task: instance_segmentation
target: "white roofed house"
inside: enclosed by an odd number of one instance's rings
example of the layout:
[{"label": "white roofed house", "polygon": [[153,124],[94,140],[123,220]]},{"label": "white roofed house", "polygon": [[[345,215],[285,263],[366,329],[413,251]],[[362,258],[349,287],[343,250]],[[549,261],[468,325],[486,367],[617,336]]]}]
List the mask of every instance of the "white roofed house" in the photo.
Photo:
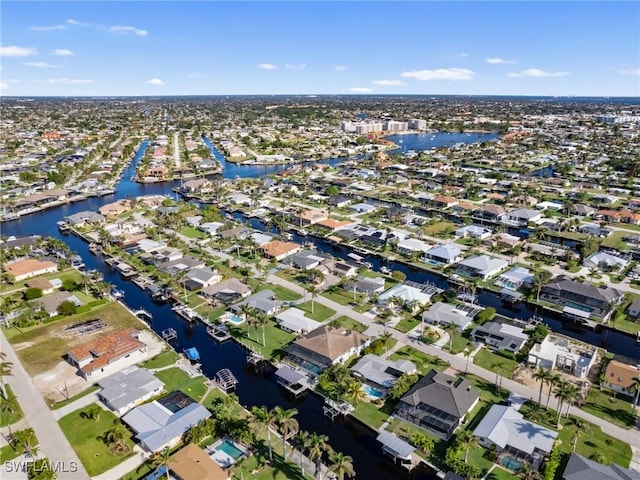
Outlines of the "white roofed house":
[{"label": "white roofed house", "polygon": [[422,320],[427,323],[432,324],[448,325],[451,324],[458,326],[463,332],[473,321],[473,317],[468,315],[469,312],[457,309],[455,305],[448,304],[440,302],[436,302],[427,310],[422,313]]},{"label": "white roofed house", "polygon": [[596,268],[603,271],[610,272],[621,270],[625,268],[629,263],[628,259],[602,251],[598,251],[588,256],[583,262],[583,266],[587,268]]},{"label": "white roofed house", "polygon": [[471,337],[474,342],[482,342],[491,347],[498,350],[504,350],[516,353],[522,348],[529,338],[523,329],[509,324],[491,321],[475,327],[471,333]]},{"label": "white roofed house", "polygon": [[564,372],[569,373],[579,378],[586,378],[597,357],[597,348],[590,345],[570,340],[566,338],[553,335],[548,335],[542,342],[534,345],[529,352],[527,361],[528,365],[535,367],[541,367],[551,371],[555,368]]},{"label": "white roofed house", "polygon": [[428,284],[422,285],[411,282],[406,282],[397,285],[379,295],[378,300],[378,305],[386,305],[389,303],[396,303],[401,302],[412,311],[414,311],[430,302],[433,295],[443,290]]},{"label": "white roofed house", "polygon": [[463,259],[461,250],[456,244],[443,244],[426,251],[422,258],[449,265],[454,263]]},{"label": "white roofed house", "polygon": [[97,394],[100,399],[106,406],[119,415],[122,415],[139,404],[161,393],[164,389],[164,383],[147,370],[140,368],[136,366],[132,366],[98,381],[97,384],[101,389]]},{"label": "white roofed house", "polygon": [[366,382],[385,388],[389,388],[394,385],[400,376],[417,372],[417,367],[413,362],[406,360],[398,360],[392,361],[373,354],[366,354],[351,369],[352,374]]},{"label": "white roofed house", "polygon": [[508,212],[504,221],[506,223],[513,224],[521,226],[526,226],[530,222],[536,222],[542,219],[543,215],[541,211],[532,209],[520,208]]},{"label": "white roofed house", "polygon": [[467,225],[459,228],[455,231],[455,235],[460,237],[467,238],[472,238],[476,239],[483,240],[491,236],[492,230],[488,228],[475,225]]},{"label": "white roofed house", "polygon": [[476,277],[485,280],[496,275],[509,265],[507,261],[486,255],[477,255],[458,262],[456,266],[456,272],[461,275],[471,277]]},{"label": "white roofed house", "polygon": [[318,322],[307,317],[303,311],[294,307],[278,313],[275,317],[278,326],[284,330],[293,333],[302,334],[306,334],[321,326],[321,323]]},{"label": "white roofed house", "polygon": [[431,249],[432,245],[419,239],[407,238],[398,241],[395,246],[396,250],[401,254],[410,256],[416,253],[422,254]]}]

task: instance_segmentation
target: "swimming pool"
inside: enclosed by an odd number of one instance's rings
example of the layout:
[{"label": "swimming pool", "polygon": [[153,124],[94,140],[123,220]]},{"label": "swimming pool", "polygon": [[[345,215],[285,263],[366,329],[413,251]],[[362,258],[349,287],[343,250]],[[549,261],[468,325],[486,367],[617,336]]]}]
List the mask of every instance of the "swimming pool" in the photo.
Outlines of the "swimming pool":
[{"label": "swimming pool", "polygon": [[370,397],[377,399],[379,399],[383,397],[384,396],[384,392],[375,388],[365,384],[362,388],[365,393]]},{"label": "swimming pool", "polygon": [[246,449],[229,438],[223,438],[210,447],[210,457],[217,463],[224,468],[231,466],[241,457],[246,454]]},{"label": "swimming pool", "polygon": [[572,302],[568,301],[570,302],[565,302],[565,306],[573,308],[586,312],[590,313],[594,310],[586,306]]},{"label": "swimming pool", "polygon": [[301,361],[299,363],[301,367],[309,371],[310,372],[318,375],[322,373],[322,368],[310,362],[306,361]]},{"label": "swimming pool", "polygon": [[239,316],[234,313],[230,312],[225,312],[220,318],[221,321],[225,321],[235,325],[239,325],[243,323],[245,321],[244,318]]},{"label": "swimming pool", "polygon": [[504,456],[506,457],[503,457],[500,463],[505,467],[513,471],[518,471],[520,470],[522,466],[521,462],[517,461],[515,458],[508,456]]}]

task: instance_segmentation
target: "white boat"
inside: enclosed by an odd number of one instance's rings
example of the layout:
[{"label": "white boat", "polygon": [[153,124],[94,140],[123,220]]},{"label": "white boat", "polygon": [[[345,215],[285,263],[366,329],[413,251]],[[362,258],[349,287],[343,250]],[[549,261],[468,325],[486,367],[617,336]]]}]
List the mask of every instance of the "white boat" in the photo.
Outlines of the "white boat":
[{"label": "white boat", "polygon": [[113,289],[111,292],[111,294],[114,298],[118,299],[123,298],[125,294],[124,293],[122,290],[117,289]]},{"label": "white boat", "polygon": [[391,271],[388,267],[384,266],[383,265],[380,269],[380,272],[384,274],[390,274],[391,272]]}]

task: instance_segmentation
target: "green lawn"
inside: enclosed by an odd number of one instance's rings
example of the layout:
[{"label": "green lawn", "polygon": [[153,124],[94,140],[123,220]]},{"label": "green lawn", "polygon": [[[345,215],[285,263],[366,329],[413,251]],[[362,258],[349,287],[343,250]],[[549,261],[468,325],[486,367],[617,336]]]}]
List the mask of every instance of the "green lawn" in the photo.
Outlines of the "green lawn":
[{"label": "green lawn", "polygon": [[[359,313],[364,312],[371,308],[371,305],[365,302],[366,296],[367,295],[356,293],[354,301],[353,292],[348,292],[341,288],[323,292],[321,295],[335,302],[345,306],[349,306]],[[351,305],[355,303],[356,305]]]},{"label": "green lawn", "polygon": [[184,371],[177,367],[167,369],[154,373],[156,377],[165,383],[165,391],[169,393],[178,389],[198,402],[206,392],[205,377],[201,376],[190,378]]},{"label": "green lawn", "polygon": [[277,299],[284,301],[294,301],[300,299],[302,296],[286,288],[279,285],[265,284],[259,288],[258,291],[266,289],[269,289],[273,291]]},{"label": "green lawn", "polygon": [[192,239],[197,239],[204,238],[205,234],[202,232],[192,227],[186,226],[181,228],[180,233],[185,236]]},{"label": "green lawn", "polygon": [[331,324],[335,324],[347,329],[354,330],[362,333],[369,327],[347,316],[344,315],[332,320]]},{"label": "green lawn", "polygon": [[[6,411],[0,411],[0,427],[2,427],[13,424],[20,420],[24,416],[18,401],[16,399],[16,407],[13,413]],[[11,387],[7,384],[5,386],[7,398],[12,398],[13,394]],[[3,403],[4,399],[0,396],[0,403]]]},{"label": "green lawn", "polygon": [[388,418],[391,412],[386,411],[385,405],[380,406],[370,402],[362,401],[357,404],[355,411],[352,414],[364,423],[376,429],[380,427]]},{"label": "green lawn", "polygon": [[467,348],[473,348],[469,340],[469,339],[459,333],[454,335],[451,349],[449,348],[450,342],[446,343],[443,348],[452,352],[450,353],[457,354],[463,351]]},{"label": "green lawn", "polygon": [[603,240],[601,245],[604,247],[613,248],[622,250],[626,250],[627,244],[623,240],[623,238],[629,235],[629,232],[621,231],[615,231],[604,240]]},{"label": "green lawn", "polygon": [[[615,329],[623,331],[627,333],[635,334],[640,331],[640,322],[637,322],[631,319],[626,315],[623,315],[623,317],[614,321],[612,321],[610,325]],[[635,285],[631,285],[632,287]],[[637,288],[637,284],[635,287]]]},{"label": "green lawn", "polygon": [[485,348],[481,348],[475,356],[473,360],[476,365],[507,377],[511,377],[513,373],[518,366],[519,365],[517,361],[503,357]]},{"label": "green lawn", "polygon": [[278,327],[275,321],[268,319],[265,329],[264,334],[266,346],[262,344],[263,336],[262,327],[258,328],[257,333],[255,327],[248,327],[248,334],[246,324],[239,326],[229,326],[229,330],[236,339],[253,350],[257,351],[267,358],[272,359],[281,357],[283,348],[296,338],[294,334],[285,331]]},{"label": "green lawn", "polygon": [[173,349],[165,351],[146,361],[142,363],[142,366],[147,369],[152,369],[159,368],[171,365],[175,363],[180,357]]},{"label": "green lawn", "polygon": [[405,317],[396,324],[395,329],[401,332],[405,333],[411,330],[417,326],[422,322],[414,317]]},{"label": "green lawn", "polygon": [[487,476],[487,480],[516,480],[520,478],[512,473],[498,466]]},{"label": "green lawn", "polygon": [[583,404],[582,409],[594,415],[624,428],[632,428],[636,423],[632,413],[632,405],[630,400],[619,394],[614,398],[612,392],[606,389],[601,391],[595,384],[590,390],[585,403]]},{"label": "green lawn", "polygon": [[454,231],[458,227],[454,223],[445,221],[440,221],[442,222],[437,222],[431,225],[425,226],[422,229],[425,235],[432,236],[436,237],[445,235],[445,231]]},{"label": "green lawn", "polygon": [[87,407],[71,413],[59,420],[60,427],[76,452],[85,468],[90,476],[96,476],[109,470],[122,462],[133,454],[132,450],[134,445],[130,433],[125,442],[131,449],[130,453],[120,456],[113,454],[105,443],[98,439],[106,432],[113,427],[116,416],[110,412],[103,411],[97,421],[83,417],[82,413]]},{"label": "green lawn", "polygon": [[449,367],[449,363],[434,356],[429,355],[410,346],[405,346],[390,355],[390,360],[409,360],[415,363],[420,373],[423,375],[432,369],[442,371]]},{"label": "green lawn", "polygon": [[[0,464],[5,462],[16,458],[20,455],[24,453],[24,448],[20,445],[13,446],[9,444],[1,448],[0,449]],[[39,445],[34,433],[31,438],[32,438],[31,442],[34,446]]]},{"label": "green lawn", "polygon": [[100,389],[100,387],[96,385],[92,385],[92,386],[70,398],[69,399],[58,402],[51,406],[51,410],[55,410],[67,405],[83,397]]},{"label": "green lawn", "polygon": [[323,305],[319,303],[316,298],[313,303],[313,309],[311,300],[301,304],[300,304],[295,307],[306,312],[306,316],[314,320],[321,322],[326,320],[330,317],[334,315],[336,312],[330,308]]}]

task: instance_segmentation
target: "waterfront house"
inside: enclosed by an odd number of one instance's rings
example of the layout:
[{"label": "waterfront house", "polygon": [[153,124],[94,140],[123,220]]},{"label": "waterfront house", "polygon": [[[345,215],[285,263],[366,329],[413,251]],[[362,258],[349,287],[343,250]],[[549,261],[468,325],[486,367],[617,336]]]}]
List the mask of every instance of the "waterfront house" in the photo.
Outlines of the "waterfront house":
[{"label": "waterfront house", "polygon": [[487,448],[495,448],[499,461],[504,457],[510,457],[521,463],[525,462],[529,464],[533,470],[537,470],[546,456],[552,451],[558,432],[549,429],[524,419],[522,414],[513,407],[505,405],[492,405],[473,432],[474,436],[478,437],[480,444]]},{"label": "waterfront house", "polygon": [[376,207],[372,205],[365,203],[358,203],[356,204],[350,205],[348,208],[358,213],[371,213],[376,210]]},{"label": "waterfront house", "polygon": [[199,294],[208,299],[228,305],[237,301],[250,295],[251,291],[250,287],[245,284],[236,278],[230,278],[230,279],[219,282],[203,288],[200,290]]},{"label": "waterfront house", "polygon": [[296,214],[294,218],[295,222],[300,224],[307,225],[315,224],[321,221],[327,220],[328,216],[326,212],[319,210],[306,210]]},{"label": "waterfront house", "polygon": [[417,368],[415,364],[408,360],[389,360],[373,354],[367,354],[362,357],[351,369],[352,374],[365,382],[384,388],[389,388],[394,385],[400,376],[404,374],[412,374],[417,372]]},{"label": "waterfront house", "polygon": [[588,205],[582,204],[575,204],[571,209],[574,214],[583,217],[592,216],[596,213],[596,209]]},{"label": "waterfront house", "polygon": [[132,429],[135,434],[135,438],[140,442],[141,447],[150,452],[156,452],[176,446],[181,440],[183,435],[193,426],[210,417],[211,413],[204,407],[180,391],[176,391],[161,399],[134,408],[122,417],[122,421]]},{"label": "waterfront house", "polygon": [[571,340],[567,338],[554,335],[548,335],[543,341],[534,345],[529,352],[527,361],[528,365],[535,368],[540,367],[550,370],[556,368],[562,372],[569,373],[579,378],[586,378],[597,357],[597,348],[590,345]]},{"label": "waterfront house", "polygon": [[427,323],[435,325],[447,325],[452,324],[457,326],[462,332],[470,325],[473,320],[473,317],[468,315],[469,312],[457,309],[455,305],[440,302],[436,302],[428,309],[422,313],[422,320]]},{"label": "waterfront house", "polygon": [[490,228],[483,227],[476,225],[467,225],[457,229],[455,232],[455,235],[463,238],[470,238],[479,240],[483,240],[491,236],[492,232]]},{"label": "waterfront house", "polygon": [[213,460],[210,455],[197,445],[190,443],[172,455],[167,462],[167,466],[171,473],[170,478],[178,480],[228,480],[231,478],[232,468],[225,469]]},{"label": "waterfront house", "polygon": [[295,267],[304,270],[310,270],[315,269],[327,260],[323,255],[315,251],[309,250],[304,250],[299,252],[292,255],[289,260]]},{"label": "waterfront house", "polygon": [[627,363],[617,360],[612,360],[608,362],[603,378],[602,385],[610,389],[628,396],[633,396],[635,393],[633,386],[634,379],[640,376],[640,366],[637,362],[633,363]]},{"label": "waterfront house", "polygon": [[220,222],[205,222],[207,223],[202,223],[198,226],[199,230],[200,230],[208,234],[208,235],[215,236],[220,228],[224,226],[224,223]]},{"label": "waterfront house", "polygon": [[51,317],[58,315],[58,309],[61,304],[66,301],[73,302],[76,306],[80,306],[84,303],[74,295],[65,291],[58,291],[30,301],[29,302],[36,310],[41,309],[47,312],[47,314]]},{"label": "waterfront house", "polygon": [[562,480],[640,480],[640,473],[613,463],[607,466],[589,459],[575,452],[570,454],[569,459],[562,474]]},{"label": "waterfront house", "polygon": [[456,272],[461,275],[469,277],[476,277],[485,280],[496,275],[509,265],[508,262],[502,259],[483,254],[467,258],[457,263],[456,268]]},{"label": "waterfront house", "polygon": [[498,276],[495,281],[495,285],[512,290],[518,290],[522,285],[529,287],[533,285],[534,276],[529,269],[522,267],[516,266]]},{"label": "waterfront house", "polygon": [[131,202],[128,200],[119,200],[112,203],[106,204],[99,208],[98,211],[103,217],[112,218],[117,217],[123,213],[131,209]]},{"label": "waterfront house", "polygon": [[529,338],[522,328],[503,323],[491,321],[482,325],[476,326],[471,333],[471,337],[474,342],[482,343],[494,349],[508,351],[515,353],[519,352]]},{"label": "waterfront house", "polygon": [[336,262],[333,267],[333,273],[339,276],[343,276],[347,278],[350,278],[358,274],[358,267],[353,265],[342,262]]},{"label": "waterfront house", "polygon": [[631,317],[636,320],[640,318],[640,298],[635,298],[632,303],[627,307],[626,312],[629,317]]},{"label": "waterfront house", "polygon": [[65,217],[65,220],[71,225],[77,227],[81,227],[87,224],[101,224],[106,222],[105,217],[98,213],[89,211],[82,211]]},{"label": "waterfront house", "polygon": [[434,289],[427,285],[414,284],[413,282],[406,282],[396,285],[378,296],[378,305],[383,306],[395,302],[401,302],[404,306],[409,308],[409,310],[414,311],[430,302],[433,295],[443,290]]},{"label": "waterfront house", "polygon": [[520,226],[527,226],[531,222],[535,223],[543,218],[543,214],[539,211],[534,209],[519,208],[508,212],[505,219],[505,223],[514,224]]},{"label": "waterfront house", "polygon": [[479,209],[474,212],[473,216],[479,219],[486,220],[494,222],[499,222],[503,219],[506,214],[505,210],[502,206],[494,204],[486,204]]},{"label": "waterfront house", "polygon": [[467,413],[475,407],[479,400],[479,392],[473,388],[471,382],[461,377],[453,377],[444,373],[440,373],[432,369],[413,386],[399,401],[395,409],[395,415],[431,432],[440,438],[448,440],[455,431],[462,423]]},{"label": "waterfront house", "polygon": [[191,291],[210,286],[221,281],[223,276],[219,272],[208,267],[202,267],[200,268],[193,268],[188,271],[183,279],[183,283],[186,289]]},{"label": "waterfront house", "polygon": [[344,284],[344,289],[348,292],[356,292],[370,296],[384,292],[385,286],[385,281],[383,277],[366,277],[361,275],[357,278]]},{"label": "waterfront house", "polygon": [[275,240],[265,244],[260,247],[260,249],[266,257],[274,259],[278,261],[288,256],[298,252],[302,248],[299,244],[291,242],[286,242]]},{"label": "waterfront house", "polygon": [[442,244],[428,250],[424,253],[423,258],[429,260],[436,262],[440,264],[450,265],[461,260],[463,258],[461,249],[456,244]]},{"label": "waterfront house", "polygon": [[288,332],[299,334],[307,334],[312,331],[321,326],[322,324],[305,316],[305,312],[294,307],[278,313],[275,317],[279,327]]},{"label": "waterfront house", "polygon": [[596,287],[587,282],[583,283],[565,275],[560,275],[546,285],[541,290],[540,299],[563,307],[563,312],[575,315],[581,315],[581,313],[586,317],[594,317],[598,319],[606,320],[610,316],[613,306],[617,305],[623,298],[623,292],[608,286],[600,287]]},{"label": "waterfront house", "polygon": [[343,363],[354,355],[360,355],[364,349],[372,342],[369,337],[354,330],[342,328],[335,328],[325,325],[296,340],[285,348],[285,352],[293,362],[314,373],[319,373],[326,368],[334,364]]},{"label": "waterfront house", "polygon": [[327,218],[317,222],[316,225],[330,232],[334,232],[343,228],[353,225],[353,222],[348,220],[339,220],[332,218]]},{"label": "waterfront house", "polygon": [[146,169],[143,174],[143,179],[145,180],[160,181],[166,179],[169,172],[168,168],[162,165],[158,165]]},{"label": "waterfront house", "polygon": [[86,379],[90,379],[114,373],[126,366],[129,366],[145,359],[147,348],[146,344],[139,340],[139,331],[131,328],[104,335],[72,349],[67,354],[67,360],[74,366],[78,368],[81,376]]},{"label": "waterfront house", "polygon": [[438,210],[442,210],[453,207],[459,203],[458,199],[453,197],[442,195],[438,195],[429,201],[429,204],[434,208]]},{"label": "waterfront house", "polygon": [[241,302],[232,308],[236,311],[240,311],[240,307],[245,304],[252,308],[253,308],[264,314],[272,316],[279,312],[284,302],[277,299],[273,290],[263,290],[251,295]]},{"label": "waterfront house", "polygon": [[629,264],[629,260],[613,254],[602,251],[598,251],[588,256],[583,262],[583,266],[586,268],[595,268],[607,272],[622,270]]},{"label": "waterfront house", "polygon": [[419,239],[406,238],[408,239],[401,239],[395,244],[395,248],[398,253],[405,255],[410,256],[414,254],[422,254],[428,251],[432,248],[432,245]]},{"label": "waterfront house", "polygon": [[114,374],[104,378],[95,383],[102,389],[97,394],[99,399],[110,409],[118,415],[122,415],[138,405],[160,394],[164,389],[164,383],[147,370],[136,366],[132,366]]},{"label": "waterfront house", "polygon": [[338,194],[339,195],[332,196],[329,200],[329,204],[338,208],[343,208],[349,205],[353,200],[353,199],[344,195]]},{"label": "waterfront house", "polygon": [[56,272],[58,269],[58,264],[48,260],[42,261],[28,257],[27,259],[19,260],[7,263],[3,266],[3,270],[12,278],[14,283],[43,274]]},{"label": "waterfront house", "polygon": [[185,193],[192,194],[201,193],[208,193],[212,191],[213,183],[209,180],[205,178],[199,178],[197,179],[191,179],[183,183],[181,187],[181,191]]}]

